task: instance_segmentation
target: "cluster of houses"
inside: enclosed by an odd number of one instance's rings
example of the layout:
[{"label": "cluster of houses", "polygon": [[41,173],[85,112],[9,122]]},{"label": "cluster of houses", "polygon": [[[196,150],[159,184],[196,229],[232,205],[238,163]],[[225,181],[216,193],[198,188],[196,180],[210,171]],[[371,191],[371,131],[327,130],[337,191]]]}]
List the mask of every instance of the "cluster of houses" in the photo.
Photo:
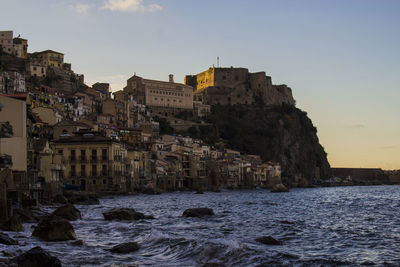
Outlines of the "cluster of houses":
[{"label": "cluster of houses", "polygon": [[[96,83],[89,87],[84,84],[84,76],[71,71],[71,64],[64,63],[64,54],[51,50],[32,53],[27,52],[28,40],[13,37],[12,31],[0,31],[0,207],[4,214],[10,205],[10,200],[17,201],[26,196],[37,200],[50,199],[64,190],[80,190],[99,193],[127,193],[151,189],[163,191],[186,190],[217,190],[221,188],[240,188],[269,187],[280,182],[281,171],[279,163],[262,161],[258,155],[248,155],[226,148],[217,149],[199,140],[177,134],[167,135],[160,131],[159,117],[167,120],[178,129],[204,123],[203,118],[210,113],[211,106],[194,97],[193,86],[174,82],[172,74],[167,81],[152,80],[133,75],[123,90],[112,92],[108,83]],[[195,119],[189,122],[178,118],[182,112],[189,112]]]}]

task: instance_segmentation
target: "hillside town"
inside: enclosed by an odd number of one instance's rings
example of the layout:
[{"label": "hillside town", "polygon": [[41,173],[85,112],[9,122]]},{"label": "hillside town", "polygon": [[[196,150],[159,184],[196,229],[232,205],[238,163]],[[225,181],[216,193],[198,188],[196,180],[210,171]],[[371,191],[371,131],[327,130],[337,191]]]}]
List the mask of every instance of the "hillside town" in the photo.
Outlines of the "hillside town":
[{"label": "hillside town", "polygon": [[200,131],[208,125],[205,119],[215,104],[250,104],[257,98],[245,96],[256,95],[268,103],[295,105],[289,88],[284,85],[275,86],[264,72],[250,73],[244,68],[225,68],[213,67],[197,75],[187,75],[183,84],[175,82],[171,73],[166,82],[138,77],[135,72],[122,90],[112,92],[109,83],[95,83],[89,86],[84,83],[84,75],[75,73],[70,63],[64,62],[64,54],[51,49],[28,54],[28,40],[14,36],[13,31],[0,31],[0,194],[1,218],[6,218],[11,206],[27,199],[31,201],[49,201],[66,190],[72,190],[103,194],[126,194],[140,192],[156,192],[182,190],[219,190],[223,188],[249,188],[260,187],[269,188],[281,182],[281,168],[279,162],[263,161],[260,156],[243,154],[224,145],[212,146],[201,140],[181,134],[194,129]]}]

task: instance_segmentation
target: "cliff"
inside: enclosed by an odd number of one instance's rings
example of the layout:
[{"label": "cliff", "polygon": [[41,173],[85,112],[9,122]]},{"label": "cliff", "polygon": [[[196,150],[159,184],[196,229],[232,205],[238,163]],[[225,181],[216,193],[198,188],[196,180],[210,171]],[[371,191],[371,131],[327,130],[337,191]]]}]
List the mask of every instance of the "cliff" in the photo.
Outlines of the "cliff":
[{"label": "cliff", "polygon": [[256,106],[242,105],[217,105],[213,106],[211,114],[206,120],[214,126],[206,126],[189,129],[189,135],[200,138],[211,144],[217,145],[222,142],[226,147],[238,150],[245,153],[260,155],[264,161],[272,160],[280,163],[282,168],[282,179],[285,184],[293,187],[298,186],[307,186],[312,183],[331,176],[331,172],[330,165],[323,147],[319,143],[317,133],[317,129],[313,126],[312,121],[308,118],[306,113],[295,107],[290,105],[284,105],[272,107],[267,107],[261,104]]}]

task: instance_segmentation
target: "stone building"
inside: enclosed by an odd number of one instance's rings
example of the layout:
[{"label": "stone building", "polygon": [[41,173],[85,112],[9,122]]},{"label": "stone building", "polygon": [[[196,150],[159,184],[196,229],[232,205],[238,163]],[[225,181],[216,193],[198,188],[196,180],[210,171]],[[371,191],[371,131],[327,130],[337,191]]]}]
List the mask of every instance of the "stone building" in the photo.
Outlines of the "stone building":
[{"label": "stone building", "polygon": [[30,55],[30,57],[41,62],[47,67],[55,67],[62,68],[64,63],[64,54],[51,50],[44,50],[46,51],[36,52]]},{"label": "stone building", "polygon": [[64,164],[65,168],[63,176],[64,178],[64,184],[66,187],[79,185],[81,190],[93,192],[127,192],[127,184],[131,184],[131,178],[128,174],[131,167],[126,157],[127,151],[123,144],[115,140],[92,133],[83,133],[72,136],[63,137],[55,141],[53,145],[53,150],[56,154],[61,156],[60,159]]},{"label": "stone building", "polygon": [[196,75],[189,75],[185,76],[185,84],[194,87],[195,100],[201,100],[205,104],[214,105],[219,104],[223,105],[234,104],[246,104],[263,103],[266,105],[279,105],[284,104],[295,105],[291,89],[285,85],[273,85],[271,77],[267,76],[265,72],[250,73],[247,68],[217,68],[213,67]]},{"label": "stone building", "polygon": [[131,95],[132,95],[138,104],[145,104],[152,113],[167,116],[176,114],[184,110],[193,110],[193,88],[190,86],[174,82],[173,75],[171,74],[168,82],[146,79],[140,77],[135,75],[128,79],[127,85],[123,90]]}]

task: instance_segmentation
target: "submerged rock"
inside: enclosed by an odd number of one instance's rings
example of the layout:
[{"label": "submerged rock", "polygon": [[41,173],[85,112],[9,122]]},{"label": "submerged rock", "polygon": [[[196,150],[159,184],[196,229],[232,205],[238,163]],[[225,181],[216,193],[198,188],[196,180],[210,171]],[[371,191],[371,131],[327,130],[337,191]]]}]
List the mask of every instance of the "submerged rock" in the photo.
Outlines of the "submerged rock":
[{"label": "submerged rock", "polygon": [[40,210],[36,210],[20,208],[17,208],[13,209],[13,214],[18,215],[23,222],[30,223],[35,223],[39,222],[42,218],[49,215],[48,213]]},{"label": "submerged rock", "polygon": [[63,218],[70,221],[74,221],[80,219],[82,219],[80,211],[73,205],[71,204],[67,204],[56,209],[52,214],[53,215]]},{"label": "submerged rock", "polygon": [[40,247],[35,247],[30,250],[18,256],[13,258],[12,261],[13,262],[17,263],[19,267],[44,267],[42,266],[49,267],[62,267],[61,263],[59,259],[53,256],[48,252]]},{"label": "submerged rock", "polygon": [[0,232],[0,244],[11,245],[18,245],[18,242],[15,240],[9,237],[7,234],[3,233]]},{"label": "submerged rock", "polygon": [[282,245],[282,242],[270,236],[261,236],[263,237],[259,237],[255,239],[258,242],[268,245]]},{"label": "submerged rock", "polygon": [[289,192],[289,190],[286,186],[281,183],[279,184],[277,184],[272,187],[271,192]]},{"label": "submerged rock", "polygon": [[23,228],[22,222],[19,216],[18,215],[14,215],[6,221],[1,225],[0,229],[6,231],[10,231],[19,232],[24,231],[24,226]]},{"label": "submerged rock", "polygon": [[127,242],[115,246],[110,249],[111,252],[116,253],[127,253],[135,251],[139,249],[139,245],[135,242]]},{"label": "submerged rock", "polygon": [[202,217],[207,216],[214,215],[214,213],[212,209],[208,208],[190,208],[185,210],[182,215],[184,217]]},{"label": "submerged rock", "polygon": [[134,209],[130,208],[115,208],[103,213],[105,220],[136,220],[145,219],[146,217],[143,213],[137,212]]},{"label": "submerged rock", "polygon": [[32,236],[35,236],[44,241],[59,241],[74,240],[76,239],[76,235],[73,227],[68,220],[55,216],[48,216],[41,221],[35,229],[32,234]]},{"label": "submerged rock", "polygon": [[68,203],[68,199],[63,195],[59,194],[60,195],[53,196],[55,197],[51,200],[55,203],[63,204],[67,204]]},{"label": "submerged rock", "polygon": [[76,205],[96,205],[100,203],[98,199],[94,196],[93,195],[72,193],[68,194],[67,193],[66,198],[67,198],[69,203]]}]

